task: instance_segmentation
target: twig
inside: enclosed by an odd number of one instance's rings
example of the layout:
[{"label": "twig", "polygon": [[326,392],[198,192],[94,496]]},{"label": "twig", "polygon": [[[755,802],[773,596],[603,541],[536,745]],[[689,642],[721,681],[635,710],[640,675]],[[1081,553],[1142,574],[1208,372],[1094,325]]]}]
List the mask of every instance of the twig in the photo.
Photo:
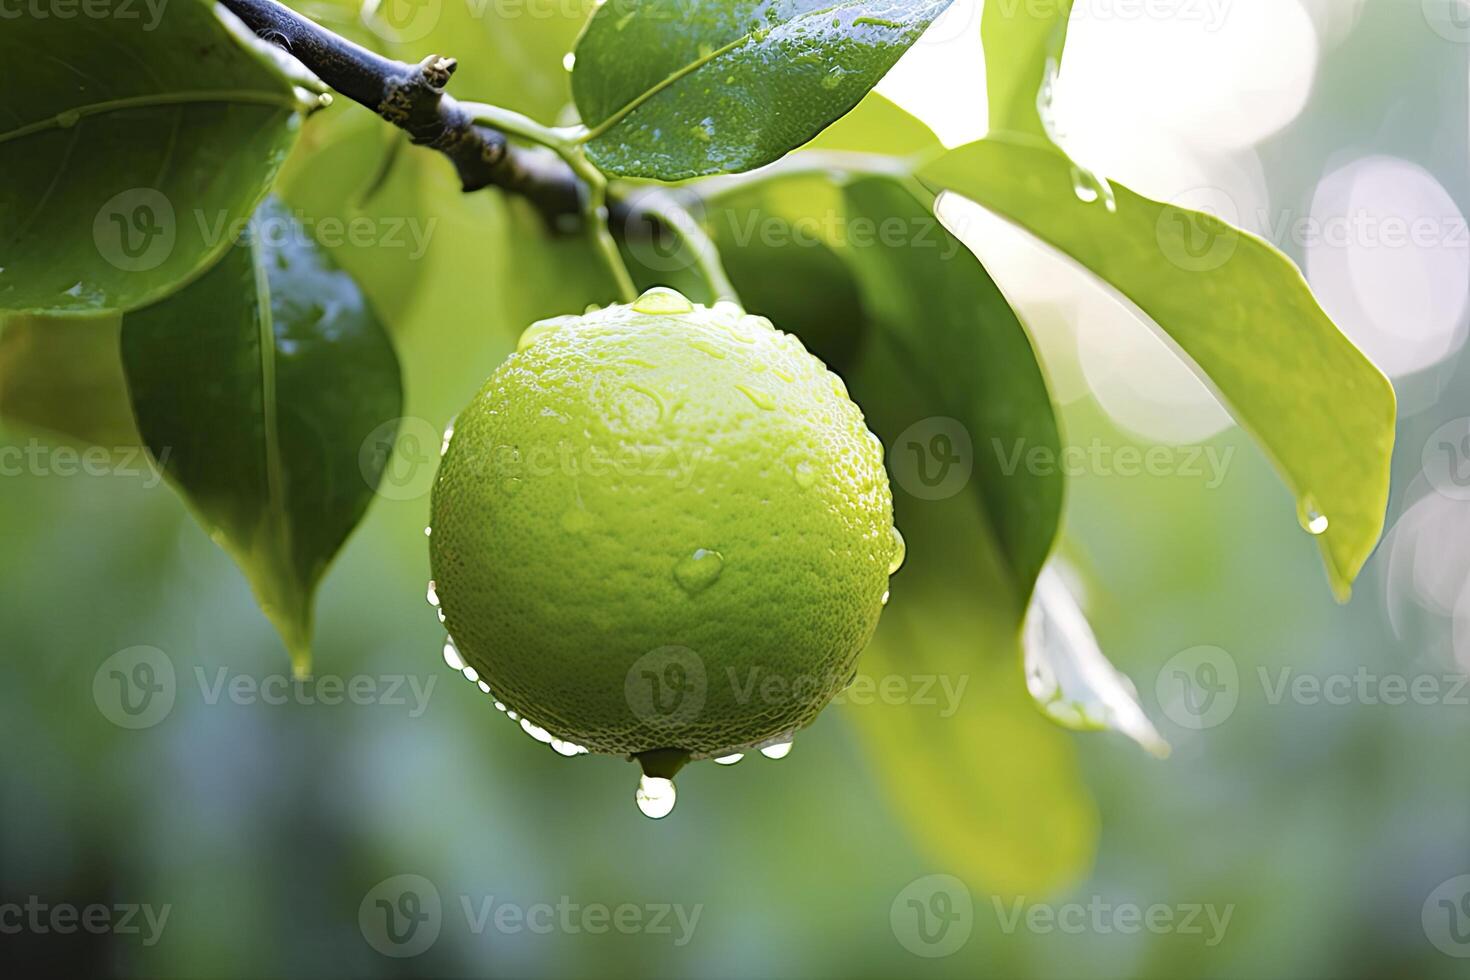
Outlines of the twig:
[{"label": "twig", "polygon": [[476,124],[467,110],[444,90],[457,65],[454,59],[432,55],[417,65],[385,58],[326,29],[273,0],[220,0],[221,4],[261,38],[281,48],[303,64],[335,91],[366,107],[407,132],[413,143],[441,151],[454,164],[465,192],[496,186],[529,199],[557,228],[565,226],[559,219],[578,216],[583,206],[581,182],[555,154],[540,149],[512,146],[501,131]]}]

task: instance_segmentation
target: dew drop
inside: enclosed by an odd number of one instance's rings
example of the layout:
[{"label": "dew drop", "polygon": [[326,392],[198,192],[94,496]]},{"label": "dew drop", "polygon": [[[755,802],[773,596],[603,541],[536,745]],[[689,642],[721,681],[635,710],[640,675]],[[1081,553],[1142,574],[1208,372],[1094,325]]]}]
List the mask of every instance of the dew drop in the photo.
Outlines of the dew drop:
[{"label": "dew drop", "polygon": [[466,668],[466,664],[456,645],[451,637],[447,637],[443,649],[444,660],[449,667],[457,671],[461,671]]},{"label": "dew drop", "polygon": [[886,606],[890,600],[891,590],[885,589],[880,601],[880,605]]},{"label": "dew drop", "polygon": [[660,819],[668,815],[674,807],[676,800],[676,789],[671,779],[642,775],[634,797],[639,810],[646,816],[653,819]]},{"label": "dew drop", "polygon": [[679,314],[693,312],[693,305],[684,295],[669,287],[657,286],[646,291],[633,302],[632,309],[637,312],[645,314]]},{"label": "dew drop", "polygon": [[888,571],[890,576],[896,573],[902,566],[906,557],[906,542],[897,527],[892,527],[893,549]]},{"label": "dew drop", "polygon": [[1314,497],[1310,494],[1306,494],[1298,501],[1298,519],[1302,528],[1312,535],[1320,535],[1327,531],[1329,526],[1329,520],[1321,511]]},{"label": "dew drop", "polygon": [[1109,213],[1115,213],[1117,209],[1116,195],[1110,183],[1106,179],[1075,165],[1071,169],[1073,191],[1078,200],[1087,204],[1102,202]]},{"label": "dew drop", "polygon": [[814,485],[817,479],[816,471],[810,462],[800,461],[793,469],[793,479],[800,488],[809,489]]},{"label": "dew drop", "polygon": [[424,535],[429,538],[432,534],[432,526],[426,526],[424,530]]},{"label": "dew drop", "polygon": [[545,744],[552,744],[553,738],[545,729],[530,722],[523,717],[520,721],[520,725],[523,730],[534,739]]},{"label": "dew drop", "polygon": [[718,551],[700,548],[679,561],[674,567],[673,574],[676,581],[686,592],[692,595],[701,592],[713,584],[720,576],[723,566],[723,557]]},{"label": "dew drop", "polygon": [[690,347],[715,359],[722,360],[726,358],[726,353],[714,345],[706,341],[700,340],[691,340],[689,343]]},{"label": "dew drop", "polygon": [[455,420],[451,419],[444,430],[441,443],[440,454],[441,458],[447,453],[454,431]]},{"label": "dew drop", "polygon": [[82,116],[78,110],[67,110],[60,113],[55,117],[55,121],[58,126],[62,128],[70,128],[76,125]]},{"label": "dew drop", "polygon": [[436,608],[440,607],[440,603],[436,588],[436,584],[434,580],[430,580],[427,586],[426,595],[427,603]]},{"label": "dew drop", "polygon": [[736,764],[742,760],[744,756],[741,752],[715,758],[714,763],[725,766]]},{"label": "dew drop", "polygon": [[476,682],[482,693],[489,695],[491,690],[487,682],[482,679]]},{"label": "dew drop", "polygon": [[760,753],[765,757],[769,759],[778,760],[786,757],[791,752],[793,745],[793,741],[786,741],[773,744],[760,749]]},{"label": "dew drop", "polygon": [[465,666],[461,671],[466,680],[476,684],[480,679],[478,672],[473,666]]},{"label": "dew drop", "polygon": [[[562,62],[563,69],[569,72],[573,71],[575,67],[576,57],[575,53],[569,52],[564,55]],[[618,25],[620,29],[623,23],[621,20]]]}]

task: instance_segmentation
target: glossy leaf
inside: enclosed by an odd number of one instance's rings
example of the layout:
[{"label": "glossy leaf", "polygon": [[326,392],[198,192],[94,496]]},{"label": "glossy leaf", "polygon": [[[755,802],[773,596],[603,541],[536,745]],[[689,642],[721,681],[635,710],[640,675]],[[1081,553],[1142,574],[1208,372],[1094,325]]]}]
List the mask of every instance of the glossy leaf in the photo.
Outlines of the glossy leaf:
[{"label": "glossy leaf", "polygon": [[1343,600],[1383,530],[1396,411],[1393,389],[1386,378],[1336,327],[1317,302],[1297,268],[1274,247],[1211,216],[1160,203],[1087,175],[1056,150],[986,139],[952,151],[922,168],[918,176],[933,189],[958,192],[1021,226],[1074,259],[1121,292],[1154,321],[1178,351],[1268,452],[1296,497],[1299,520],[1319,539],[1334,592]]},{"label": "glossy leaf", "polygon": [[339,100],[339,105],[313,116],[277,181],[274,193],[292,209],[293,215],[307,226],[314,240],[331,255],[334,262],[355,278],[391,330],[396,330],[417,293],[439,223],[439,216],[426,213],[422,190],[424,170],[439,163],[431,153],[410,146],[405,136],[362,107]]},{"label": "glossy leaf", "polygon": [[1110,663],[1101,650],[1087,618],[1060,571],[1050,565],[1041,571],[1022,635],[1027,688],[1043,712],[1059,725],[1076,730],[1117,730],[1157,757],[1167,757],[1171,750],[1140,707],[1136,686]]},{"label": "glossy leaf", "polygon": [[577,44],[571,88],[583,121],[594,134],[587,147],[593,162],[610,174],[672,180],[752,169],[772,161],[807,142],[858,103],[949,3],[945,0],[721,0],[690,5],[682,0],[627,0],[598,7]]},{"label": "glossy leaf", "polygon": [[1045,117],[1066,38],[1072,0],[1058,0],[1040,4],[1023,0],[993,0],[984,5],[981,30],[984,47],[990,130],[994,133],[1004,133],[1051,139]]},{"label": "glossy leaf", "polygon": [[205,0],[181,0],[156,7],[113,0],[97,0],[108,12],[68,18],[26,16],[7,20],[0,34],[0,63],[8,66],[5,85],[7,111],[0,132],[0,310],[80,314],[129,309],[152,302],[198,274],[228,246],[232,225],[246,220],[265,193],[295,134],[300,106],[293,84],[275,60],[229,27]]},{"label": "glossy leaf", "polygon": [[1018,623],[1037,576],[1055,541],[1062,503],[1063,478],[1059,471],[1025,466],[1026,455],[1038,451],[1054,457],[1060,453],[1060,437],[1044,378],[1022,325],[987,272],[904,183],[883,177],[856,181],[846,189],[850,228],[871,230],[872,237],[848,251],[861,281],[864,301],[902,366],[931,389],[941,412],[916,422],[889,446],[890,470],[903,489],[920,496],[939,496],[953,483],[975,496],[1010,578],[1008,592]]},{"label": "glossy leaf", "polygon": [[398,361],[384,329],[350,277],[335,268],[284,209],[271,200],[257,212],[241,242],[201,279],[163,302],[123,318],[122,358],[140,431],[167,476],[214,539],[232,554],[247,576],[264,611],[280,631],[298,672],[309,671],[312,598],[320,577],[372,500],[403,404]]},{"label": "glossy leaf", "polygon": [[0,422],[42,430],[75,443],[125,451],[141,445],[134,423],[120,360],[119,343],[120,318],[114,315],[95,318],[51,318],[17,314],[0,325]]},{"label": "glossy leaf", "polygon": [[[1021,674],[1020,619],[1010,572],[983,511],[968,492],[930,500],[909,493],[897,471],[893,471],[895,521],[907,540],[907,560],[891,580],[891,597],[874,638],[858,662],[858,677],[835,710],[855,724],[887,797],[912,830],[923,855],[990,894],[1038,894],[1062,889],[1086,873],[1097,845],[1097,812],[1083,783],[1070,737],[1036,710]],[[916,421],[954,411],[930,377],[910,367],[896,349],[897,336],[875,330],[857,366],[845,376],[854,400],[863,407],[868,425],[892,450],[902,433]],[[910,697],[879,696],[883,681]],[[967,255],[949,264],[980,268]],[[929,697],[916,696],[921,684]]]}]

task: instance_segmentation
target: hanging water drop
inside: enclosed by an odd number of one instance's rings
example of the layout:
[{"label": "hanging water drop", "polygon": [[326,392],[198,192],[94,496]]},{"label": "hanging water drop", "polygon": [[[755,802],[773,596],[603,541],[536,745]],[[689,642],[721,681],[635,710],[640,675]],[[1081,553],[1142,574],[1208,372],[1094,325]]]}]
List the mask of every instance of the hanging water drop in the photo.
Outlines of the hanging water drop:
[{"label": "hanging water drop", "polygon": [[791,751],[794,743],[790,740],[773,744],[760,749],[761,754],[768,759],[777,760],[785,758]]},{"label": "hanging water drop", "polygon": [[744,757],[743,753],[736,753],[719,757],[714,759],[714,763],[725,766],[736,764],[741,761]]},{"label": "hanging water drop", "polygon": [[437,608],[441,605],[436,590],[436,581],[430,580],[427,586],[426,595],[427,603],[434,607]]},{"label": "hanging water drop", "polygon": [[478,672],[474,667],[466,665],[461,672],[466,679],[473,683],[477,683],[480,679]]},{"label": "hanging water drop", "polygon": [[456,645],[451,637],[447,637],[443,649],[444,660],[449,667],[456,671],[461,671],[466,668],[466,664]]},{"label": "hanging water drop", "polygon": [[1310,493],[1301,497],[1298,503],[1298,519],[1302,528],[1314,536],[1323,534],[1328,530],[1329,522],[1327,516],[1322,513],[1314,497]]},{"label": "hanging water drop", "polygon": [[674,784],[671,779],[642,775],[634,797],[640,812],[651,819],[660,819],[668,815],[674,807],[676,800],[676,792]]},{"label": "hanging water drop", "polygon": [[906,557],[906,542],[897,527],[892,527],[893,551],[890,559],[888,571],[890,576],[896,573],[902,566]]}]

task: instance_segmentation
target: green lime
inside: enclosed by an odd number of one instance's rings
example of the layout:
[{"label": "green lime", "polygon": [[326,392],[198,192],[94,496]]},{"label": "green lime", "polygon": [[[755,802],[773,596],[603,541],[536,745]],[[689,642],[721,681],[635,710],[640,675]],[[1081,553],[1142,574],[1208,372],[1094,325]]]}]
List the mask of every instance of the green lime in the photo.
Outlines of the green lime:
[{"label": "green lime", "polygon": [[787,742],[841,690],[875,628],[900,551],[881,446],[841,382],[795,338],[726,302],[707,309],[661,287],[632,303],[534,324],[457,419],[433,489],[430,546],[436,600],[468,673],[531,732],[563,750],[637,755],[649,771],[668,776],[687,758],[717,757]]}]

